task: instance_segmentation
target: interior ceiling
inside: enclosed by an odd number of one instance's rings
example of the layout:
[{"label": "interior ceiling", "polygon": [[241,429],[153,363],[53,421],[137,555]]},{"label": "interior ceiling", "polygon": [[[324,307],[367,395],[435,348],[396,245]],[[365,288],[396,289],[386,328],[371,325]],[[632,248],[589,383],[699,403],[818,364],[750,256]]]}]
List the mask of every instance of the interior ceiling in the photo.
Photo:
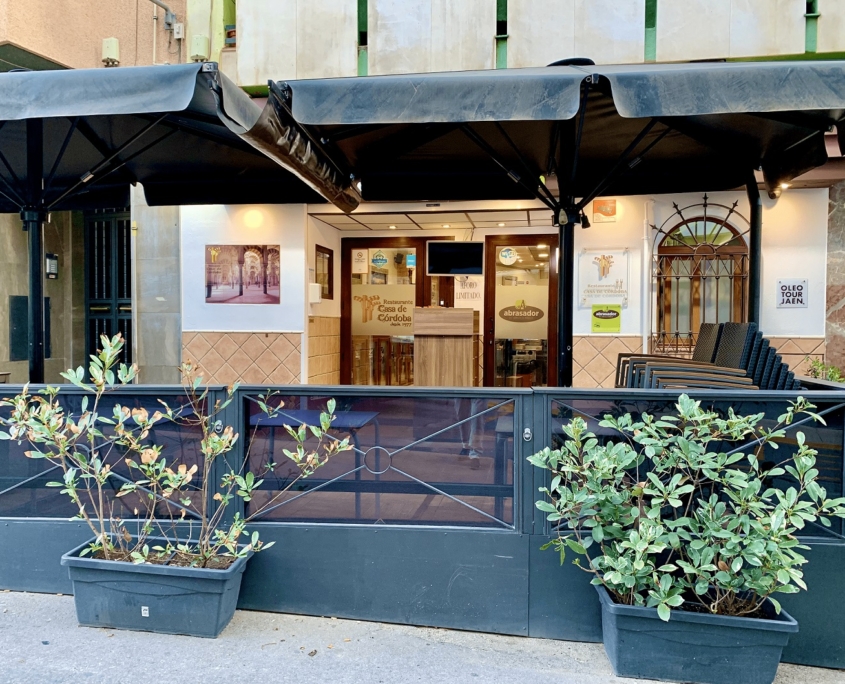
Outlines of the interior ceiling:
[{"label": "interior ceiling", "polygon": [[344,214],[312,212],[313,217],[341,231],[430,230],[471,229],[552,227],[552,212],[548,209],[532,209],[530,210],[484,210],[460,212],[435,212],[429,211],[394,213],[373,213],[359,212],[349,215]]}]

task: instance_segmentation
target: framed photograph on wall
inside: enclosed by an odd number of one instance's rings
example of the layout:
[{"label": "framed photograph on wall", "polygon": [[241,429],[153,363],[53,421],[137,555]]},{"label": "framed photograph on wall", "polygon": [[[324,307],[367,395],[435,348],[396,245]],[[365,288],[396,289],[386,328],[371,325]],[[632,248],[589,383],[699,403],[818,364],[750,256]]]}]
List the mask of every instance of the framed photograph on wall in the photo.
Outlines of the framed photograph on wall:
[{"label": "framed photograph on wall", "polygon": [[319,245],[315,245],[315,282],[321,285],[322,293],[322,299],[333,300],[333,274],[334,270],[333,261],[333,250]]}]

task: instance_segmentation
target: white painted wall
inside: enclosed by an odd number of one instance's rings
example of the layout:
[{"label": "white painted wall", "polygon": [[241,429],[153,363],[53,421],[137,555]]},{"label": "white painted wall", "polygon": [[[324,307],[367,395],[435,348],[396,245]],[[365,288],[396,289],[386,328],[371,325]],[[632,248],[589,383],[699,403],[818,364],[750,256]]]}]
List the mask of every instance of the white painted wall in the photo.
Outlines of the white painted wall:
[{"label": "white painted wall", "polygon": [[315,218],[308,216],[308,230],[307,253],[308,269],[307,276],[308,282],[315,282],[315,264],[316,260],[315,247],[318,244],[334,251],[334,291],[332,300],[324,300],[318,304],[308,304],[306,299],[307,314],[311,316],[340,317],[341,307],[341,260],[340,243],[341,235],[340,231]]},{"label": "white painted wall", "polygon": [[[304,332],[306,319],[305,302],[307,261],[305,253],[306,237],[306,205],[279,205],[235,206],[213,205],[209,206],[184,206],[180,208],[182,288],[182,331],[296,332]],[[281,301],[279,305],[205,304],[205,246],[216,244],[280,245],[280,285]],[[261,226],[248,228],[244,223],[246,213],[257,209],[262,215]]]},{"label": "white painted wall", "polygon": [[490,0],[420,0],[369,0],[368,5],[368,54],[370,75],[384,74],[483,69],[494,68],[496,7]]},{"label": "white painted wall", "polygon": [[[575,28],[574,53],[570,55],[560,55],[557,59],[570,56],[591,58],[598,64],[638,63],[644,61],[645,23],[645,0],[576,0],[574,10],[574,24]],[[539,23],[537,15],[533,21],[534,27]]]},{"label": "white painted wall", "polygon": [[820,16],[818,22],[818,43],[817,48],[819,52],[838,51],[845,49],[845,3],[840,0],[820,0],[819,4]]},{"label": "white painted wall", "polygon": [[[765,336],[825,337],[826,268],[828,189],[789,189],[777,200],[764,199],[762,242],[762,287],[761,329]],[[776,297],[777,279],[808,278],[809,304],[808,309],[776,309]],[[655,197],[655,222],[658,226],[674,212],[671,205],[674,200],[682,207],[702,201],[700,193]],[[738,199],[737,211],[747,218],[750,212],[745,193],[711,193],[709,202],[730,205]],[[748,224],[736,219],[733,226],[745,230]]]},{"label": "white painted wall", "polygon": [[805,18],[806,0],[733,0],[731,6],[730,31],[730,56],[735,57],[803,53],[805,46]]},{"label": "white painted wall", "polygon": [[[825,332],[826,264],[828,189],[787,190],[777,201],[764,200],[761,329],[766,336],[823,337]],[[674,213],[673,201],[682,208],[702,202],[702,193],[617,197],[617,222],[594,224],[587,230],[576,228],[575,239],[576,252],[586,249],[629,249],[628,305],[623,310],[620,335],[642,335],[642,277],[651,278],[650,272],[642,269],[643,227],[647,202],[654,200],[652,222],[659,226]],[[808,278],[809,307],[805,309],[777,309],[775,305],[777,279]],[[745,217],[750,215],[745,192],[718,192],[709,194],[712,215],[720,210],[711,207],[718,204],[729,206],[738,201],[737,211]],[[483,240],[485,236],[521,232],[546,234],[558,232],[550,225],[519,229],[509,228],[477,229],[471,239]],[[574,335],[590,335],[591,306],[582,307],[576,298]],[[391,237],[403,235],[421,237],[421,231],[343,231],[337,237]],[[431,238],[451,236],[456,240],[470,239],[469,231],[461,229],[442,229],[422,232],[423,236]],[[410,211],[410,206],[380,205],[378,209],[364,205],[360,211]],[[513,204],[501,203],[476,203],[474,208],[516,208]],[[446,211],[471,210],[473,203],[460,203],[460,206],[443,206]],[[732,223],[743,232],[748,224],[736,216]],[[649,229],[650,246],[654,245],[654,232]],[[324,207],[313,207],[317,211],[325,211]],[[591,215],[591,205],[586,212]]]},{"label": "white painted wall", "polygon": [[674,61],[723,57],[728,56],[730,52],[730,32],[731,0],[665,0],[658,3],[657,16],[657,61]]},{"label": "white painted wall", "polygon": [[[574,304],[574,335],[591,335],[591,323],[592,305],[605,302],[588,301],[586,306],[581,306],[580,297],[578,293],[578,255],[582,250],[607,249],[629,249],[628,264],[629,271],[628,282],[628,303],[622,310],[621,330],[619,335],[638,335],[642,333],[641,318],[642,241],[644,206],[648,198],[640,196],[617,198],[617,219],[615,223],[594,223],[590,229],[582,229],[576,226],[575,240],[576,254],[576,300]],[[621,303],[618,297],[610,298],[607,303],[616,304]],[[592,204],[587,209],[587,215],[592,218]]]},{"label": "white painted wall", "polygon": [[[776,201],[764,199],[763,230],[762,298],[761,327],[766,336],[797,336],[802,337],[825,336],[828,198],[829,189],[788,190]],[[776,309],[777,279],[808,278],[808,309]]]},{"label": "white painted wall", "polygon": [[264,85],[270,80],[317,78],[336,76],[354,76],[357,72],[357,0],[239,0],[237,4],[237,82],[242,86]]},{"label": "white painted wall", "polygon": [[[575,0],[557,0],[553,3],[546,0],[508,0],[508,67],[521,67],[542,66],[567,57],[575,56]],[[592,56],[585,54],[579,56]]]}]

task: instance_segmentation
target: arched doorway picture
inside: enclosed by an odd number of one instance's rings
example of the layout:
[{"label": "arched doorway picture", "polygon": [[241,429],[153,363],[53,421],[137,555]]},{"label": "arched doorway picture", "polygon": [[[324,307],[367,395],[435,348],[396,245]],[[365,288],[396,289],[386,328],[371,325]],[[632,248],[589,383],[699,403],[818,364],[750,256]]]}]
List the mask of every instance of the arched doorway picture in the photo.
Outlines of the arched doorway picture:
[{"label": "arched doorway picture", "polygon": [[702,202],[682,208],[673,203],[675,211],[660,227],[651,226],[656,232],[653,256],[653,309],[651,339],[651,351],[681,356],[692,352],[702,323],[744,322],[748,320],[749,252],[747,241],[749,221],[736,211],[737,201],[732,206],[710,203],[706,194]]}]

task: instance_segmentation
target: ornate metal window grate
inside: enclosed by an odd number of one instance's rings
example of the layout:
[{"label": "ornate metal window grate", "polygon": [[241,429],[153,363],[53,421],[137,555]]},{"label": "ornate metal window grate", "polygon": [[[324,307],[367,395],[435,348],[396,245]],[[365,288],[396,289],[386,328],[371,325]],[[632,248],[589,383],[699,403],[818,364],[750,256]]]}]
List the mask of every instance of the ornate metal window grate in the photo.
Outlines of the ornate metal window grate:
[{"label": "ornate metal window grate", "polygon": [[702,323],[744,322],[748,315],[748,288],[749,256],[746,238],[749,229],[741,231],[731,223],[738,219],[748,225],[748,221],[736,211],[737,201],[731,206],[709,203],[706,194],[702,202],[682,208],[673,203],[675,211],[660,227],[654,226],[657,248],[653,258],[653,299],[654,309],[651,348],[655,353],[665,353],[680,356],[691,355]]}]

